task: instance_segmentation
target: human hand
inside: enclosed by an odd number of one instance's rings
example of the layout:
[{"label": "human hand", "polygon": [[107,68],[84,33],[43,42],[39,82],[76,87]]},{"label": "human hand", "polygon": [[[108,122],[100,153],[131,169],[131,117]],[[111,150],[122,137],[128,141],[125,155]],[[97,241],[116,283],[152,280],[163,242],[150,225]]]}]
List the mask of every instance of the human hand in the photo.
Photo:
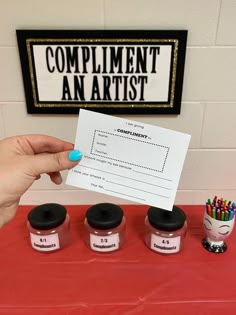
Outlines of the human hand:
[{"label": "human hand", "polygon": [[21,196],[26,192],[36,179],[39,179],[41,174],[47,173],[55,184],[60,184],[62,181],[60,171],[72,168],[78,163],[82,156],[81,152],[76,150],[73,151],[73,144],[61,140],[56,138],[44,135],[26,135],[7,138],[0,141],[0,227],[1,227],[12,219],[16,213]]}]

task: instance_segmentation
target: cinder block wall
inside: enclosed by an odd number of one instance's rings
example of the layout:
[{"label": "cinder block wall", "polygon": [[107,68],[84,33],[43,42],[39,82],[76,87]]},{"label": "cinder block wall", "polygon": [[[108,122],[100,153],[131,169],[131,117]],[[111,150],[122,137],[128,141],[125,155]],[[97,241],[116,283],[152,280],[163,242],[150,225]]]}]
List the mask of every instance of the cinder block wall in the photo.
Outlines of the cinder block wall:
[{"label": "cinder block wall", "polygon": [[[189,30],[187,50],[181,116],[123,116],[123,117],[188,133],[192,135],[190,147],[187,155],[176,198],[176,204],[202,204],[206,198],[215,194],[222,195],[228,199],[236,200],[236,186],[235,182],[236,174],[236,138],[234,131],[236,112],[236,0],[119,0],[70,0],[64,1],[0,0],[0,138],[19,134],[34,133],[44,133],[74,142],[77,120],[77,115],[64,116],[54,115],[27,115],[15,30],[19,28],[38,29],[185,29]],[[105,201],[120,203],[131,203],[128,201],[74,188],[64,184],[59,187],[52,184],[47,177],[43,176],[41,180],[37,181],[21,200],[21,204],[35,204],[52,201],[67,204],[87,204]],[[66,178],[66,171],[62,176]]]}]

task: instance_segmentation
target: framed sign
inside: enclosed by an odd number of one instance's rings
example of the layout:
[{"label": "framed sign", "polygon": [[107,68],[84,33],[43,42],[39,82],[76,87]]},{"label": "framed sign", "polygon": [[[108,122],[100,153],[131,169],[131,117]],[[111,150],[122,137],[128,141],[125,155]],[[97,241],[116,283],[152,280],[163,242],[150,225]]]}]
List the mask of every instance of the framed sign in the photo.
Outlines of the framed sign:
[{"label": "framed sign", "polygon": [[38,114],[70,114],[79,113],[80,107],[108,114],[180,114],[186,49],[187,30],[160,31],[150,30],[143,31],[139,30],[98,30],[16,30],[28,113]]}]

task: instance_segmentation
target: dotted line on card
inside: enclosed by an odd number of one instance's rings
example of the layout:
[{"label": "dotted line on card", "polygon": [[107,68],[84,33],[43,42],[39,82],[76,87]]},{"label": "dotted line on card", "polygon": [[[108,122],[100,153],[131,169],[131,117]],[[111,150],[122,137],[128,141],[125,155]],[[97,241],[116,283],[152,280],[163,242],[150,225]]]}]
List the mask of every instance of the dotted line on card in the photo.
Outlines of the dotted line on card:
[{"label": "dotted line on card", "polygon": [[[163,173],[168,156],[170,149],[171,148],[163,145],[162,145],[142,140],[136,139],[121,135],[119,135],[104,131],[95,129],[94,132],[91,150],[90,153],[90,154],[109,159],[117,162],[124,163],[131,165],[136,166],[141,168],[150,170]],[[128,162],[124,162],[124,161],[109,157],[95,153],[92,152],[96,135],[96,132],[100,132],[105,134],[119,137],[127,139],[144,143],[155,146],[161,147],[166,149],[167,150],[162,168],[163,169],[159,170],[151,168],[136,164]]]}]

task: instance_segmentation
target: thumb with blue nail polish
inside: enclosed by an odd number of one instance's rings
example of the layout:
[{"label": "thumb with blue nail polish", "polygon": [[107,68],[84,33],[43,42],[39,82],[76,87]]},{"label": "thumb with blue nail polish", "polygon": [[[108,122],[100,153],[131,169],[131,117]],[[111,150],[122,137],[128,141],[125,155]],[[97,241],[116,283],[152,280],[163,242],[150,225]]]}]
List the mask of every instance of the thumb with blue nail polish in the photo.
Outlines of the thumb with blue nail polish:
[{"label": "thumb with blue nail polish", "polygon": [[33,135],[26,135],[10,137],[5,139],[0,139],[0,209],[0,228],[11,220],[14,216],[17,210],[22,195],[30,188],[34,181],[39,179],[42,174],[46,174],[50,176],[51,181],[57,185],[62,184],[62,179],[60,172],[64,170],[68,170],[76,166],[82,157],[82,153],[78,150],[74,150],[74,144],[69,142],[64,141],[57,138],[46,135]]},{"label": "thumb with blue nail polish", "polygon": [[82,158],[82,154],[80,150],[72,150],[74,151],[70,151],[68,156],[70,161],[74,162],[78,161]]}]

